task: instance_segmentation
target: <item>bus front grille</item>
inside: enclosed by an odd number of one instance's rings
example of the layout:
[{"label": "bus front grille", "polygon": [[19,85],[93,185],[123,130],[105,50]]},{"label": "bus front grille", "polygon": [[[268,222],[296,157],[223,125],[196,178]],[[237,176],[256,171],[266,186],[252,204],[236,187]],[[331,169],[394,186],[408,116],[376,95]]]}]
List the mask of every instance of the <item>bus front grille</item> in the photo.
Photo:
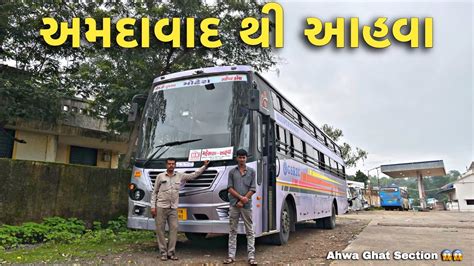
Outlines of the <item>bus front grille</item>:
[{"label": "bus front grille", "polygon": [[[201,175],[194,179],[186,182],[183,189],[203,188],[207,188],[211,186],[215,178],[217,177],[218,173],[216,170],[205,170]],[[151,183],[151,187],[154,188],[155,181],[158,174],[162,173],[164,171],[150,171],[149,174],[150,179]],[[186,174],[192,173],[195,171],[185,171]]]}]

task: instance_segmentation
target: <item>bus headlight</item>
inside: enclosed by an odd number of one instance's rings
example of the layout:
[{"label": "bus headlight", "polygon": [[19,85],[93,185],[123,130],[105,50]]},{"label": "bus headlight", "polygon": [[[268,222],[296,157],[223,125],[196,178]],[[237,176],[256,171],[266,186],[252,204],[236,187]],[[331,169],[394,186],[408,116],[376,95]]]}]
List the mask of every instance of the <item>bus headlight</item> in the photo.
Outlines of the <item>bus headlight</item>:
[{"label": "bus headlight", "polygon": [[134,186],[134,189],[129,190],[129,195],[132,200],[138,201],[143,199],[145,195],[145,192],[142,190],[135,187],[137,186]]}]

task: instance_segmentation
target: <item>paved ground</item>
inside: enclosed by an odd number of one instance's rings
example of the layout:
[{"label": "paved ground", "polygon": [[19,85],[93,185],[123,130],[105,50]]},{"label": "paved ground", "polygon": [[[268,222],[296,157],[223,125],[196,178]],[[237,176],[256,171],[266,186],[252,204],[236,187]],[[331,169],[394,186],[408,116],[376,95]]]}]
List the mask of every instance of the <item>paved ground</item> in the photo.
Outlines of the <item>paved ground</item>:
[{"label": "paved ground", "polygon": [[[298,225],[296,232],[292,233],[288,244],[284,246],[275,246],[259,242],[256,246],[257,259],[260,264],[281,265],[315,265],[319,264],[348,265],[403,265],[407,264],[416,265],[474,265],[474,213],[464,213],[441,211],[424,212],[374,211],[365,211],[338,216],[336,230],[325,230],[313,228],[312,223]],[[227,239],[223,237],[216,237],[200,242],[192,242],[180,234],[177,245],[177,252],[180,260],[176,262],[168,261],[164,264],[205,265],[219,265],[227,254]],[[152,241],[145,243],[136,243],[122,253],[98,257],[93,260],[77,261],[83,264],[115,264],[119,263],[140,264],[163,264],[157,257],[158,253],[156,243]],[[443,249],[459,249],[463,251],[463,262],[444,262],[439,258],[435,260],[393,260],[394,251],[435,253],[439,255]],[[333,251],[358,254],[360,260],[327,260],[327,255]],[[389,252],[392,260],[365,260],[361,257],[365,251],[373,251],[379,253]],[[245,237],[239,239],[237,259],[237,265],[246,265]]]},{"label": "paved ground", "polygon": [[[331,264],[336,265],[403,265],[407,264],[416,265],[474,265],[474,213],[465,213],[442,211],[421,212],[377,211],[369,211],[346,215],[345,218],[353,218],[370,220],[369,224],[348,247],[343,250],[344,253],[355,253],[359,254],[359,260],[336,260]],[[421,251],[427,253],[433,252],[439,254],[445,249],[460,249],[463,253],[463,262],[444,262],[440,260],[418,260],[414,261],[406,260],[393,260],[394,251],[411,252]],[[371,260],[364,260],[362,257],[364,251],[387,252],[391,255],[391,260],[383,260],[379,261]]]}]

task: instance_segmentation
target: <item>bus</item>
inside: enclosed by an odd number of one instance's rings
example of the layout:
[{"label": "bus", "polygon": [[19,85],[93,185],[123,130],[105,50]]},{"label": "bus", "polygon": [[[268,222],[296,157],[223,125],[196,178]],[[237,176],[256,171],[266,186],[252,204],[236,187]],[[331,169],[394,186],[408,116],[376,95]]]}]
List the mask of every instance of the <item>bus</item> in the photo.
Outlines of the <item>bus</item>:
[{"label": "bus", "polygon": [[365,193],[365,186],[364,182],[359,182],[355,181],[347,180],[347,197],[349,206],[348,209],[352,211],[358,211],[366,209],[370,208],[368,202],[364,199]]},{"label": "bus", "polygon": [[[166,157],[177,158],[177,171],[192,172],[202,165],[202,156],[215,156],[207,170],[197,178],[181,185],[178,213],[179,229],[191,240],[204,239],[208,233],[229,233],[229,202],[227,189],[228,171],[236,167],[235,152],[242,148],[249,152],[247,165],[256,170],[257,187],[253,200],[253,218],[256,237],[266,236],[269,242],[279,245],[285,244],[296,223],[315,219],[315,227],[333,229],[336,224],[336,215],[347,213],[345,165],[341,155],[341,149],[293,104],[249,66],[219,66],[185,71],[157,77],[154,81],[141,116],[140,129],[129,190],[128,228],[155,230],[155,222],[150,213],[150,198],[156,176],[165,170]],[[242,221],[237,228],[240,235],[245,233]]]},{"label": "bus", "polygon": [[406,188],[394,185],[389,186],[380,188],[380,205],[386,210],[390,210],[397,209],[401,211],[409,209],[408,193]]}]

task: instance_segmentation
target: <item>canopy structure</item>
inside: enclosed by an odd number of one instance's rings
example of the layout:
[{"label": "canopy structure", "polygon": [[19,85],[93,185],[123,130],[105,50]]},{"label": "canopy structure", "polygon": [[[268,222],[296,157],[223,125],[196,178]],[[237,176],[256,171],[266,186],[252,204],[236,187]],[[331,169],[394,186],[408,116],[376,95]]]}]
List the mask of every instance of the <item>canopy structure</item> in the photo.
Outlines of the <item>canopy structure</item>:
[{"label": "canopy structure", "polygon": [[416,177],[418,180],[418,188],[421,206],[424,210],[426,207],[426,197],[422,180],[423,180],[423,177],[430,176],[432,177],[437,176],[442,176],[446,175],[444,164],[442,160],[438,160],[434,161],[415,162],[385,165],[381,165],[381,172],[393,178],[399,178]]}]

